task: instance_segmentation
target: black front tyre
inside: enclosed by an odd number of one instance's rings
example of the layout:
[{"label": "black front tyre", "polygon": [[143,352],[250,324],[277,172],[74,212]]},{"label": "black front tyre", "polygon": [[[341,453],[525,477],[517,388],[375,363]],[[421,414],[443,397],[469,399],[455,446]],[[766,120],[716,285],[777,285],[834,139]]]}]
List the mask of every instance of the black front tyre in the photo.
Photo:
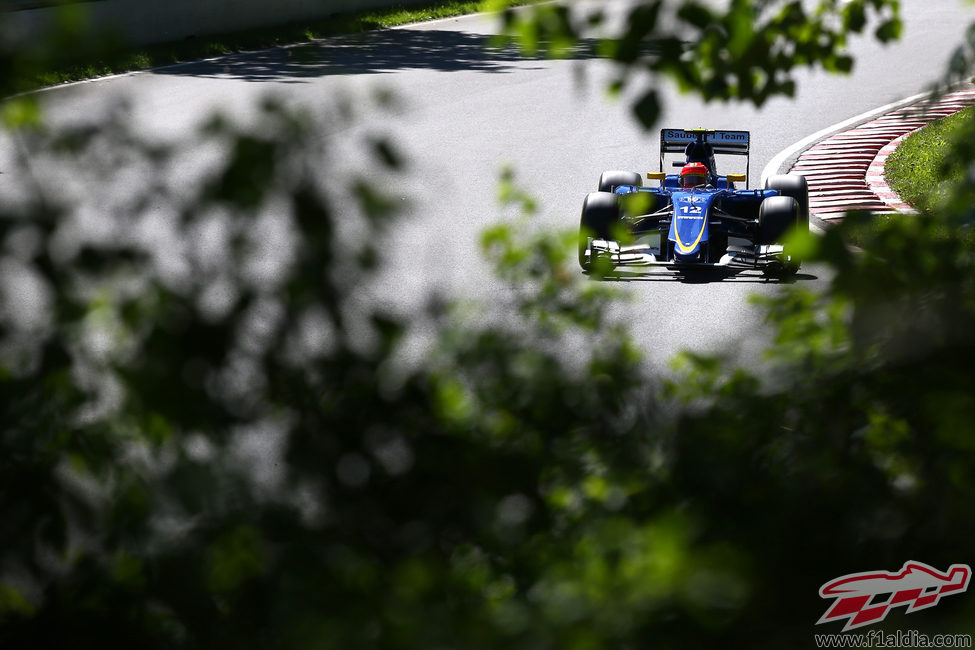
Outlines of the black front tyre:
[{"label": "black front tyre", "polygon": [[796,224],[798,228],[804,232],[809,232],[809,195],[807,179],[801,175],[785,174],[787,175],[775,175],[768,178],[765,184],[766,189],[776,190],[780,195],[794,198],[798,205],[798,210]]},{"label": "black front tyre", "polygon": [[613,225],[620,221],[620,210],[616,195],[608,192],[592,192],[586,196],[581,212],[578,248],[579,263],[583,270],[590,270],[590,264],[585,254],[589,243],[589,238],[598,239],[610,239]]},{"label": "black front tyre", "polygon": [[[756,244],[763,245],[781,244],[787,233],[801,224],[799,216],[800,208],[798,203],[793,197],[780,195],[764,199],[760,206],[758,220],[758,231],[756,239]],[[784,256],[779,260],[771,263],[765,267],[766,274],[775,277],[785,277],[795,274],[800,266],[800,260]]]},{"label": "black front tyre", "polygon": [[786,196],[776,196],[766,198],[761,202],[758,218],[758,231],[755,243],[762,245],[781,244],[788,231],[796,226],[799,220],[799,205],[794,198]]}]

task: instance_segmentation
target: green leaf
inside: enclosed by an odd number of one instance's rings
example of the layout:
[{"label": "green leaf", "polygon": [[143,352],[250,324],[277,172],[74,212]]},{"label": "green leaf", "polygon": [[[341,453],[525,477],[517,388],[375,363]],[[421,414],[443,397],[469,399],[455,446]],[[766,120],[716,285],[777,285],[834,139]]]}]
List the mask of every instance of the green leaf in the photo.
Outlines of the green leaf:
[{"label": "green leaf", "polygon": [[233,592],[249,581],[262,575],[267,569],[267,554],[261,533],[255,528],[248,526],[240,526],[223,534],[210,546],[207,556],[207,586],[213,593],[224,594]]},{"label": "green leaf", "polygon": [[7,620],[14,615],[25,616],[31,616],[35,614],[36,608],[23,596],[18,588],[8,583],[0,583],[0,620]]},{"label": "green leaf", "polygon": [[39,129],[42,123],[42,117],[40,105],[35,95],[26,95],[8,100],[2,104],[0,111],[0,121],[7,128],[12,130],[27,129]]},{"label": "green leaf", "polygon": [[900,38],[903,31],[903,24],[899,18],[892,18],[882,23],[876,30],[875,34],[878,40],[885,43],[891,42]]},{"label": "green leaf", "polygon": [[655,90],[647,90],[633,106],[633,112],[641,124],[648,129],[652,127],[656,122],[660,114],[661,107],[658,95]]}]

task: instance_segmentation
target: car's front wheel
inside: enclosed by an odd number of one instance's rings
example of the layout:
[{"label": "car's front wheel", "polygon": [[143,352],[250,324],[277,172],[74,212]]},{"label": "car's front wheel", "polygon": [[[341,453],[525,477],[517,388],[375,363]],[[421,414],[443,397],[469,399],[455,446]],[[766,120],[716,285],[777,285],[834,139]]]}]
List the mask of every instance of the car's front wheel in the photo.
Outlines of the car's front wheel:
[{"label": "car's front wheel", "polygon": [[799,221],[799,205],[793,197],[781,196],[767,197],[761,202],[758,218],[758,235],[755,243],[765,245],[781,243],[789,230],[797,226]]},{"label": "car's front wheel", "polygon": [[[780,195],[766,198],[761,202],[758,218],[758,230],[755,244],[764,245],[781,244],[787,233],[797,227],[801,227],[800,210],[798,202],[793,197]],[[765,268],[768,275],[779,276],[791,275],[798,271],[800,265],[799,260],[783,255],[781,259],[770,264]]]},{"label": "car's front wheel", "polygon": [[794,198],[798,204],[797,225],[804,233],[809,231],[809,195],[807,179],[803,176],[796,174],[784,174],[769,177],[765,185],[766,189],[776,190],[780,195]]},{"label": "car's front wheel", "polygon": [[583,270],[589,270],[591,266],[591,261],[586,255],[590,239],[610,239],[613,225],[620,221],[620,210],[616,195],[608,192],[592,192],[587,195],[583,204],[580,220],[580,228],[578,246],[579,263]]}]

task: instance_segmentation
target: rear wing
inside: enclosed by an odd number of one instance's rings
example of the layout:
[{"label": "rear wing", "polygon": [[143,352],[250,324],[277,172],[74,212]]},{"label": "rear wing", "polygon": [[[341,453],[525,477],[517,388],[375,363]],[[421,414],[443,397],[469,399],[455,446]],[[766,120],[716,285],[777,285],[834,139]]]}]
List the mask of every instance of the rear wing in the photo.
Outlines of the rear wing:
[{"label": "rear wing", "polygon": [[[696,142],[705,143],[710,146],[713,154],[724,154],[749,156],[750,148],[750,132],[743,131],[694,129],[661,129],[660,134],[660,170],[664,172],[664,160],[665,154],[672,153],[683,154],[689,144]],[[746,163],[746,174],[747,176],[750,159]]]}]

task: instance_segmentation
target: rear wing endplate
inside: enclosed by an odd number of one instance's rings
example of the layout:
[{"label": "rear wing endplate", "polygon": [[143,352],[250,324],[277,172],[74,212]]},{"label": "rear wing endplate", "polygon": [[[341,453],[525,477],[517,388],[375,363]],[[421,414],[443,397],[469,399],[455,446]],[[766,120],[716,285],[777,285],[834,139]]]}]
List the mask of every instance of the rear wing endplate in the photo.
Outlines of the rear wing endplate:
[{"label": "rear wing endplate", "polygon": [[660,129],[660,170],[663,171],[664,157],[666,153],[674,153],[683,154],[688,144],[700,140],[709,144],[715,154],[725,154],[749,156],[750,146],[750,132],[744,131],[693,129]]}]

